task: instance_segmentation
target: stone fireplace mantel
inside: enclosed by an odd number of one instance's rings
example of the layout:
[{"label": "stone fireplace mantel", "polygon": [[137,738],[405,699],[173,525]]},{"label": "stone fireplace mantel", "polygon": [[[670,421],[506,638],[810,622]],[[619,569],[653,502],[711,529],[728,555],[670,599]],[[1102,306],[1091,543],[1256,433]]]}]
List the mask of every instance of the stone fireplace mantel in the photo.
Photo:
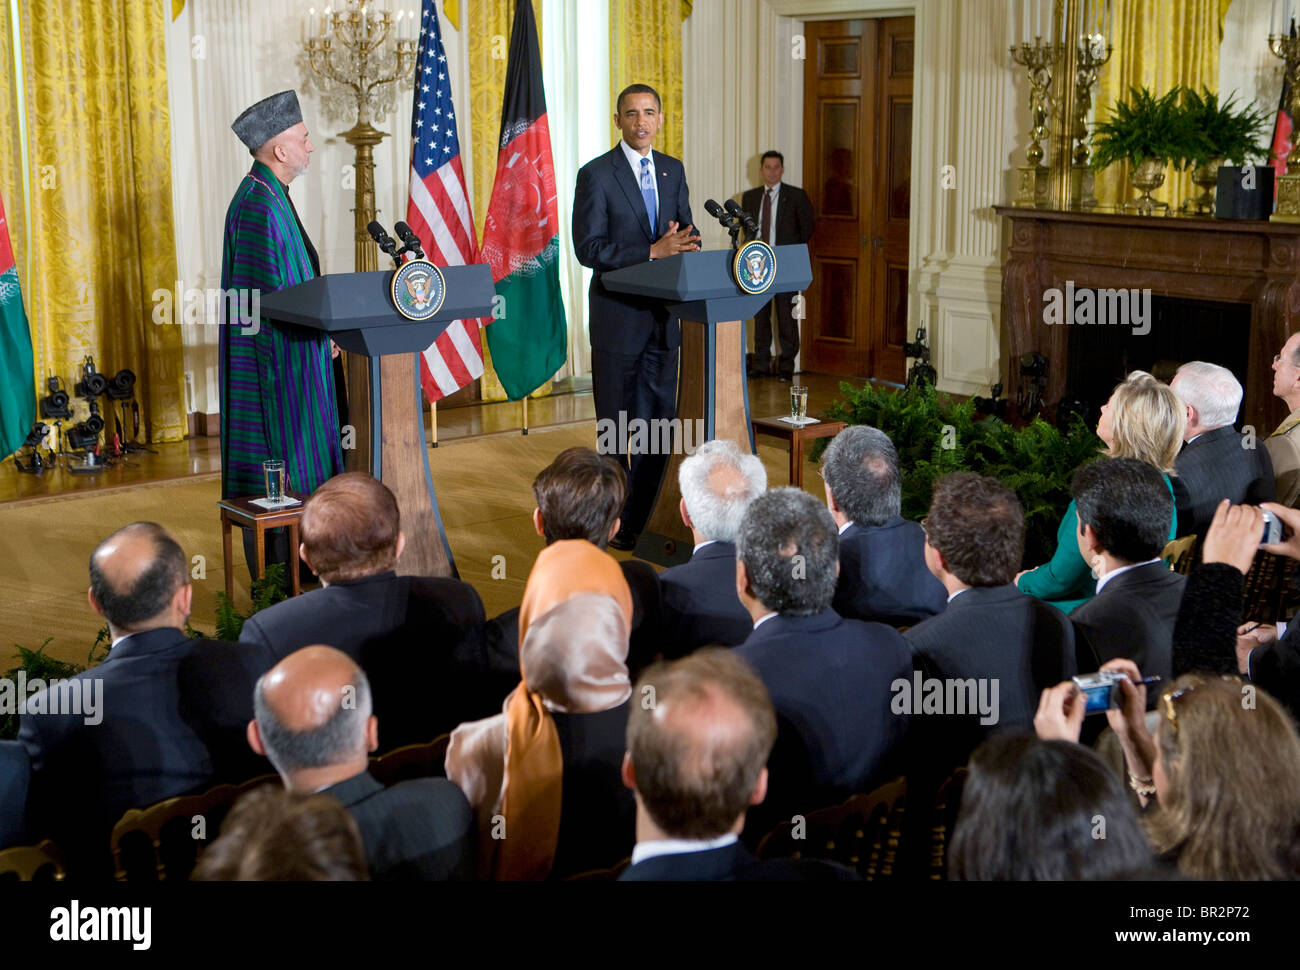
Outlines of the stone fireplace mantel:
[{"label": "stone fireplace mantel", "polygon": [[[1069,282],[1077,289],[1150,290],[1152,296],[1250,305],[1248,364],[1240,422],[1253,425],[1261,435],[1269,433],[1288,412],[1284,404],[1272,395],[1272,359],[1290,334],[1300,327],[1300,225],[1184,217],[1121,215],[1103,211],[1067,211],[996,206],[995,211],[1010,222],[1008,257],[1003,269],[1002,324],[1009,350],[1003,369],[1007,388],[1016,387],[1016,363],[1021,355],[1036,351],[1050,359],[1045,401],[1050,409],[1064,396],[1069,354],[1069,326],[1044,323],[1044,306],[1053,287],[1064,292]],[[1121,325],[1111,325],[1119,338]]]}]

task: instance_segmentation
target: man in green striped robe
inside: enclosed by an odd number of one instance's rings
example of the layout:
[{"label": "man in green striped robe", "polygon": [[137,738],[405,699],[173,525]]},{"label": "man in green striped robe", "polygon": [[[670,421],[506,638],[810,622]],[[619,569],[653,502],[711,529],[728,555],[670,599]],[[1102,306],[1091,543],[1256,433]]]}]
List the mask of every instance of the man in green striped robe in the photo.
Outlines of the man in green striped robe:
[{"label": "man in green striped robe", "polygon": [[[312,147],[294,91],[284,91],[256,103],[231,125],[256,160],[236,191],[226,216],[221,286],[226,293],[226,317],[220,330],[222,497],[265,494],[262,461],[281,458],[285,463],[286,488],[307,494],[344,469],[330,340],[318,331],[260,319],[244,326],[230,315],[230,290],[240,291],[239,306],[252,306],[251,292],[270,293],[319,276],[319,260],[289,197],[288,184],[307,169]],[[268,561],[286,561],[297,552],[285,549],[280,555],[268,554]]]}]

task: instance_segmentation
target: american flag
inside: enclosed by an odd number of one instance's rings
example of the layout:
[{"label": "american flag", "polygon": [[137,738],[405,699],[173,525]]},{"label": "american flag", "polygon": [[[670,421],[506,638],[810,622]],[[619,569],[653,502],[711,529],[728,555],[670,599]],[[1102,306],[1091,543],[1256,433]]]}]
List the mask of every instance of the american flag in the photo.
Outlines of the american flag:
[{"label": "american flag", "polygon": [[[407,221],[421,241],[428,259],[439,266],[460,266],[478,261],[478,245],[462,166],[451,89],[435,0],[423,0],[412,118],[412,162]],[[422,355],[421,382],[429,401],[436,401],[482,376],[484,368],[479,319],[454,321]]]}]

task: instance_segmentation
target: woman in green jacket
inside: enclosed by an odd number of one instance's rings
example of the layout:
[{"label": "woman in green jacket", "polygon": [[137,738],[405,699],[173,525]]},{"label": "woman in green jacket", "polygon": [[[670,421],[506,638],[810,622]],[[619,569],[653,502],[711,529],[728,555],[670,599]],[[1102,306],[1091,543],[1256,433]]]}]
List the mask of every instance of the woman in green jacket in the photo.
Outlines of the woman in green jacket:
[{"label": "woman in green jacket", "polygon": [[[1172,493],[1170,479],[1176,458],[1182,446],[1186,420],[1186,409],[1169,387],[1144,371],[1133,371],[1115,388],[1107,404],[1102,407],[1096,432],[1105,444],[1110,457],[1135,458],[1149,463],[1161,471]],[[1096,594],[1096,581],[1092,566],[1082,557],[1076,538],[1078,526],[1075,502],[1071,501],[1058,530],[1058,545],[1049,563],[1018,574],[1017,585],[1022,591],[1051,603],[1067,613]],[[1176,538],[1176,511],[1171,519],[1169,539]]]}]

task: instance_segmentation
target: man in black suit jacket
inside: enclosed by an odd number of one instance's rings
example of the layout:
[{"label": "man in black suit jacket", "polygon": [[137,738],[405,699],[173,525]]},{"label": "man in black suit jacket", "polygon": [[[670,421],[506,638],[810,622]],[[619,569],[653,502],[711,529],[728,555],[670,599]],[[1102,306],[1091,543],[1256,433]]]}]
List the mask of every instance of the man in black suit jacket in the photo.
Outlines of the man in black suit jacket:
[{"label": "man in black suit jacket", "polygon": [[366,675],[349,656],[328,646],[308,646],[283,659],[257,682],[254,697],[256,719],[248,725],[249,745],[269,758],[289,790],[304,792],[321,791],[338,799],[355,819],[365,845],[368,867],[373,880],[438,880],[471,878],[474,864],[473,815],[460,788],[445,779],[415,779],[384,788],[368,771],[368,755],[377,748],[378,720],[372,713],[370,690]]},{"label": "man in black suit jacket", "polygon": [[[534,480],[533,489],[536,505],[532,518],[534,530],[549,545],[558,540],[585,539],[604,551],[620,528],[620,515],[627,493],[627,474],[615,458],[581,447],[566,448]],[[649,664],[661,647],[660,625],[661,599],[659,576],[650,565],[637,559],[619,562],[632,595],[633,613],[627,666],[632,677]],[[484,633],[484,647],[494,689],[501,691],[497,706],[520,681],[518,606],[488,620]]]},{"label": "man in black suit jacket", "polygon": [[680,515],[695,539],[692,558],[686,563],[665,570],[659,577],[662,594],[662,653],[668,657],[681,657],[704,645],[734,646],[746,641],[754,623],[735,592],[735,538],[747,508],[766,488],[766,473],[758,457],[743,453],[731,440],[721,439],[704,443],[679,465]]},{"label": "man in black suit jacket", "polygon": [[30,760],[22,744],[13,740],[0,740],[0,849],[26,844],[26,807],[30,776]]},{"label": "man in black suit jacket", "polygon": [[1185,444],[1175,463],[1176,475],[1171,478],[1177,513],[1177,535],[1205,535],[1219,503],[1226,498],[1234,504],[1258,504],[1276,499],[1276,485],[1271,457],[1264,445],[1237,433],[1233,427],[1244,391],[1230,370],[1208,362],[1194,361],[1181,366],[1170,385],[1187,409]]},{"label": "man in black suit jacket", "polygon": [[764,801],[768,777],[766,761],[776,739],[777,727],[773,706],[761,680],[732,651],[704,650],[677,662],[654,665],[639,681],[633,697],[653,697],[652,703],[631,705],[627,726],[627,747],[622,770],[624,784],[635,792],[637,840],[630,867],[620,876],[620,881],[837,880],[857,878],[850,870],[812,860],[776,860],[760,863],[739,841],[749,807]]},{"label": "man in black suit jacket", "polygon": [[[632,84],[618,96],[615,123],[623,136],[618,146],[584,166],[578,173],[571,230],[579,263],[594,270],[589,292],[589,328],[592,351],[593,392],[599,428],[620,427],[620,413],[630,420],[672,419],[676,413],[676,384],[681,326],[659,302],[622,295],[604,288],[602,273],[698,249],[683,166],[678,160],[650,149],[663,121],[659,95],[647,85]],[[618,441],[617,457],[630,474],[630,489],[622,515],[622,530],[612,544],[615,549],[631,549],[649,515],[666,465],[667,455],[629,455],[627,441]]]},{"label": "man in black suit jacket", "polygon": [[[465,721],[492,714],[514,684],[496,683],[488,672],[483,640],[484,610],[477,592],[465,583],[449,578],[398,576],[394,568],[405,546],[396,499],[386,486],[363,472],[337,475],[317,489],[302,508],[300,557],[320,576],[323,588],[280,602],[248,618],[239,639],[258,655],[230,668],[232,678],[238,674],[251,706],[251,683],[273,664],[306,645],[323,642],[340,650],[362,665],[373,686],[377,713],[384,718],[383,750],[409,743],[425,742]],[[225,725],[246,724],[252,709],[244,707],[223,718]]]},{"label": "man in black suit jacket", "polygon": [[[783,155],[776,151],[767,151],[762,156],[761,169],[764,186],[747,190],[742,196],[742,206],[759,226],[759,238],[773,246],[806,244],[811,240],[815,225],[813,209],[807,193],[799,187],[783,183]],[[755,315],[755,352],[750,377],[766,376],[770,373],[772,333],[771,310],[776,312],[780,352],[777,369],[781,381],[791,380],[800,344],[799,321],[795,320],[792,293],[777,294]]]},{"label": "man in black suit jacket", "polygon": [[[920,754],[938,773],[965,762],[973,748],[991,732],[1006,729],[1031,730],[1041,691],[1076,674],[1073,630],[1067,617],[1051,605],[1018,591],[1013,582],[1023,556],[1024,522],[1022,506],[1014,493],[994,479],[967,473],[944,476],[936,483],[927,520],[925,555],[931,571],[950,593],[945,611],[914,626],[904,634],[915,654],[918,679],[925,685],[932,681],[944,686],[944,710],[921,713],[922,698],[910,697]],[[972,713],[969,683],[976,688],[979,711]],[[947,709],[947,698],[952,697],[954,709]]]},{"label": "man in black suit jacket", "polygon": [[770,693],[780,722],[777,749],[772,758],[773,791],[764,815],[813,810],[854,793],[865,792],[897,773],[901,745],[908,727],[907,713],[892,710],[896,682],[907,683],[912,673],[911,652],[899,633],[890,626],[841,618],[831,607],[838,568],[837,530],[828,509],[800,489],[778,487],[752,502],[738,534],[737,594],[755,622],[752,634],[735,652],[755,668]]},{"label": "man in black suit jacket", "polygon": [[111,828],[125,811],[205,786],[212,777],[212,760],[203,741],[183,715],[177,670],[196,645],[183,631],[193,599],[186,556],[174,539],[157,523],[138,522],[122,528],[100,543],[91,557],[89,601],[93,609],[108,622],[112,643],[110,655],[101,664],[26,698],[26,711],[20,713],[19,739],[30,757],[33,775],[28,807],[29,834],[34,840],[50,836],[64,848],[70,869],[103,875],[108,868],[108,838]]},{"label": "man in black suit jacket", "polygon": [[901,481],[896,450],[886,434],[870,426],[858,425],[846,428],[835,437],[822,456],[821,470],[828,506],[839,529],[840,571],[832,606],[841,616],[902,626],[913,624],[943,611],[948,594],[925,565],[923,530],[918,524],[901,518]]},{"label": "man in black suit jacket", "polygon": [[1185,577],[1171,571],[1159,558],[1167,538],[1173,502],[1160,471],[1140,460],[1103,458],[1083,466],[1075,475],[1071,487],[1078,511],[1080,551],[1086,561],[1097,564],[1099,576],[1096,594],[1068,616],[1074,628],[1078,669],[1082,672],[1094,672],[1106,661],[1120,657],[1133,660],[1144,675],[1171,679],[1173,633],[1186,582]]}]

